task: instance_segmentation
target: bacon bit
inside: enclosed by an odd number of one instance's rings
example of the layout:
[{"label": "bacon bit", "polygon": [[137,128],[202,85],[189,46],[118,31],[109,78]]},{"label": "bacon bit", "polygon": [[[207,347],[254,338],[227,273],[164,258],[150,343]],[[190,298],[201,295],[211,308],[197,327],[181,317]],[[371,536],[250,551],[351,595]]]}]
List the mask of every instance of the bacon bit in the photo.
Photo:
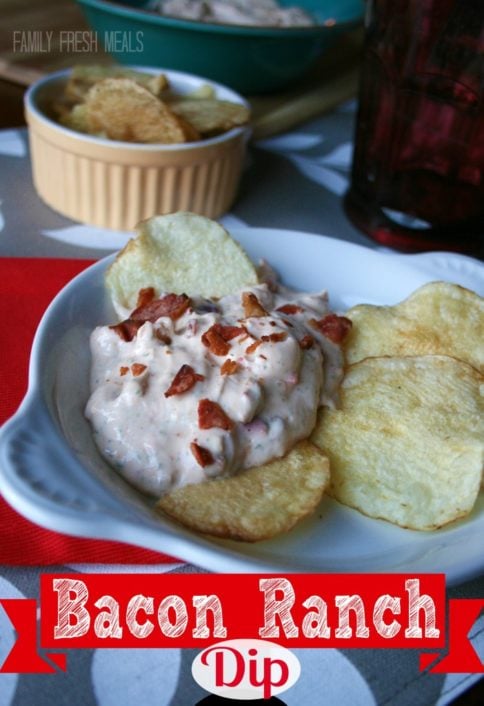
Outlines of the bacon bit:
[{"label": "bacon bit", "polygon": [[242,305],[243,303],[245,317],[258,317],[267,316],[268,312],[262,307],[256,295],[250,292],[244,292],[242,295]]},{"label": "bacon bit", "polygon": [[248,354],[252,354],[261,344],[262,342],[261,340],[257,340],[255,341],[247,347],[245,352]]},{"label": "bacon bit", "polygon": [[273,333],[269,335],[263,336],[261,337],[261,341],[268,342],[273,342],[275,343],[284,341],[287,337],[287,332],[282,332],[278,333]]},{"label": "bacon bit", "polygon": [[227,355],[231,347],[228,342],[234,338],[247,333],[245,327],[225,326],[218,323],[214,324],[202,335],[201,340],[204,345],[209,348],[214,355],[221,356]]},{"label": "bacon bit", "polygon": [[234,426],[234,422],[229,418],[218,404],[208,399],[201,399],[198,405],[198,425],[200,429],[210,429],[215,427],[230,431]]},{"label": "bacon bit", "polygon": [[240,327],[227,325],[215,324],[218,328],[219,333],[226,342],[243,334],[247,334],[247,330],[244,325]]},{"label": "bacon bit", "polygon": [[220,369],[221,376],[222,375],[231,375],[237,372],[238,368],[238,363],[234,360],[229,359],[225,360]]},{"label": "bacon bit", "polygon": [[123,376],[127,374],[129,370],[129,367],[127,366],[121,366],[119,372],[120,376]]},{"label": "bacon bit", "polygon": [[157,299],[135,309],[132,313],[130,318],[136,321],[144,322],[149,321],[152,323],[156,322],[160,317],[166,316],[174,320],[181,317],[191,304],[190,298],[185,294],[178,295],[171,292],[160,299]]},{"label": "bacon bit", "polygon": [[317,329],[325,336],[335,344],[341,344],[351,329],[352,325],[352,321],[344,316],[339,316],[335,314],[329,314],[320,320],[311,319],[308,323],[312,326]]},{"label": "bacon bit", "polygon": [[214,463],[214,459],[210,451],[204,447],[200,446],[195,442],[191,442],[190,449],[198,464],[203,468]]},{"label": "bacon bit", "polygon": [[133,363],[131,366],[131,371],[134,377],[138,377],[139,376],[146,370],[147,366],[143,364],[137,363]]},{"label": "bacon bit", "polygon": [[131,341],[136,335],[139,328],[141,327],[142,323],[141,321],[135,321],[131,319],[127,319],[115,325],[108,326],[122,339],[127,342]]},{"label": "bacon bit", "polygon": [[157,338],[163,343],[167,345],[171,344],[172,340],[171,337],[166,334],[161,330],[157,329],[155,333],[156,337]]},{"label": "bacon bit", "polygon": [[148,287],[140,289],[138,295],[137,299],[136,308],[144,307],[152,301],[155,297],[155,291],[153,287]]},{"label": "bacon bit", "polygon": [[297,305],[293,304],[286,304],[277,308],[276,311],[281,312],[288,315],[294,315],[298,313],[302,313],[304,310],[303,308]]},{"label": "bacon bit", "polygon": [[312,347],[314,343],[314,339],[310,334],[303,336],[303,338],[299,340],[299,344],[300,348],[304,350],[308,349]]},{"label": "bacon bit", "polygon": [[217,328],[217,324],[215,324],[200,337],[202,342],[214,355],[221,356],[227,355],[230,350],[231,346],[221,335]]},{"label": "bacon bit", "polygon": [[205,379],[204,375],[197,374],[190,365],[182,365],[173,379],[171,384],[164,394],[166,398],[183,393],[191,389],[197,382]]}]

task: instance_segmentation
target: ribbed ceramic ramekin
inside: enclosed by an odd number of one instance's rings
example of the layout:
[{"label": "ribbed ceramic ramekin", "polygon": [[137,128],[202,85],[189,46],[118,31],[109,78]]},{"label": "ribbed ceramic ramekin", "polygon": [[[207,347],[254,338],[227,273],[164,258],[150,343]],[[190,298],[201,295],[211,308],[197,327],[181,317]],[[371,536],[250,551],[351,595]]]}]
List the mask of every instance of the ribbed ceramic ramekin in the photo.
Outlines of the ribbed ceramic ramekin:
[{"label": "ribbed ceramic ramekin", "polygon": [[[34,185],[40,197],[52,208],[71,219],[98,226],[130,231],[139,221],[157,215],[186,209],[214,219],[230,209],[236,195],[250,131],[247,127],[235,128],[217,137],[195,142],[172,145],[127,143],[89,136],[61,126],[52,117],[52,104],[62,93],[69,71],[61,71],[49,75],[31,86],[25,96],[25,108],[29,134]],[[227,87],[202,78],[180,72],[136,67],[148,73],[165,73],[175,92],[182,94],[191,92],[204,84],[213,85],[217,98],[248,105],[242,97]]]}]

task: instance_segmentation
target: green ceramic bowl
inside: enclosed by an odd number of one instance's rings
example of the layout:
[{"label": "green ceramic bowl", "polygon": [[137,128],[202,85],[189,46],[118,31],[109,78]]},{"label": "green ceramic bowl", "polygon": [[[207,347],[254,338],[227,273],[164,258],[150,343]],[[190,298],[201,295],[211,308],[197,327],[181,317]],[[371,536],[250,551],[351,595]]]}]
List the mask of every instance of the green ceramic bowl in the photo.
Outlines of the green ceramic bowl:
[{"label": "green ceramic bowl", "polygon": [[262,93],[276,91],[298,79],[329,46],[344,32],[362,22],[365,0],[281,0],[280,5],[296,5],[310,11],[319,21],[314,27],[286,28],[212,24],[165,17],[148,10],[149,0],[122,0],[116,3],[105,0],[76,0],[82,7],[88,22],[97,35],[98,40],[115,59],[121,63],[164,67],[198,74],[223,83],[242,93]]}]

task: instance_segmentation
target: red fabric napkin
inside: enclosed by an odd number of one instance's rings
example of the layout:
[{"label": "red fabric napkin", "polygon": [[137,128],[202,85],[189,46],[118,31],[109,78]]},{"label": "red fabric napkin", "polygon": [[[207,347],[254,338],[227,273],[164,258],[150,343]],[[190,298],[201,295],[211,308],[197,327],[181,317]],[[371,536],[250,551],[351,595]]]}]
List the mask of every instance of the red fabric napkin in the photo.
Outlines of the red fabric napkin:
[{"label": "red fabric napkin", "polygon": [[[0,371],[3,382],[0,397],[0,424],[7,420],[16,410],[26,392],[28,364],[33,336],[44,311],[57,292],[71,279],[92,263],[86,260],[12,258],[0,258]],[[18,514],[0,497],[0,564],[31,565],[49,565],[65,563],[107,563],[146,564],[173,561],[170,557],[151,551],[132,547],[122,543],[74,538],[45,530],[27,520]]]}]

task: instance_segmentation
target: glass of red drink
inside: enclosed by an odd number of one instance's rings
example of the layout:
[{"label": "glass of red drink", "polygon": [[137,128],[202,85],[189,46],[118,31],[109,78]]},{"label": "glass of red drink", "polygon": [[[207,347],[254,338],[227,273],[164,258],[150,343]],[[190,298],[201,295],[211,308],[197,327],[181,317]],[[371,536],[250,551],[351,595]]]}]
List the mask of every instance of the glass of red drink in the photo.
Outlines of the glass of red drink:
[{"label": "glass of red drink", "polygon": [[380,243],[403,251],[444,250],[463,252],[480,257],[484,257],[484,0],[369,0],[357,122],[351,187],[345,198],[345,209],[351,220],[362,230]]}]

